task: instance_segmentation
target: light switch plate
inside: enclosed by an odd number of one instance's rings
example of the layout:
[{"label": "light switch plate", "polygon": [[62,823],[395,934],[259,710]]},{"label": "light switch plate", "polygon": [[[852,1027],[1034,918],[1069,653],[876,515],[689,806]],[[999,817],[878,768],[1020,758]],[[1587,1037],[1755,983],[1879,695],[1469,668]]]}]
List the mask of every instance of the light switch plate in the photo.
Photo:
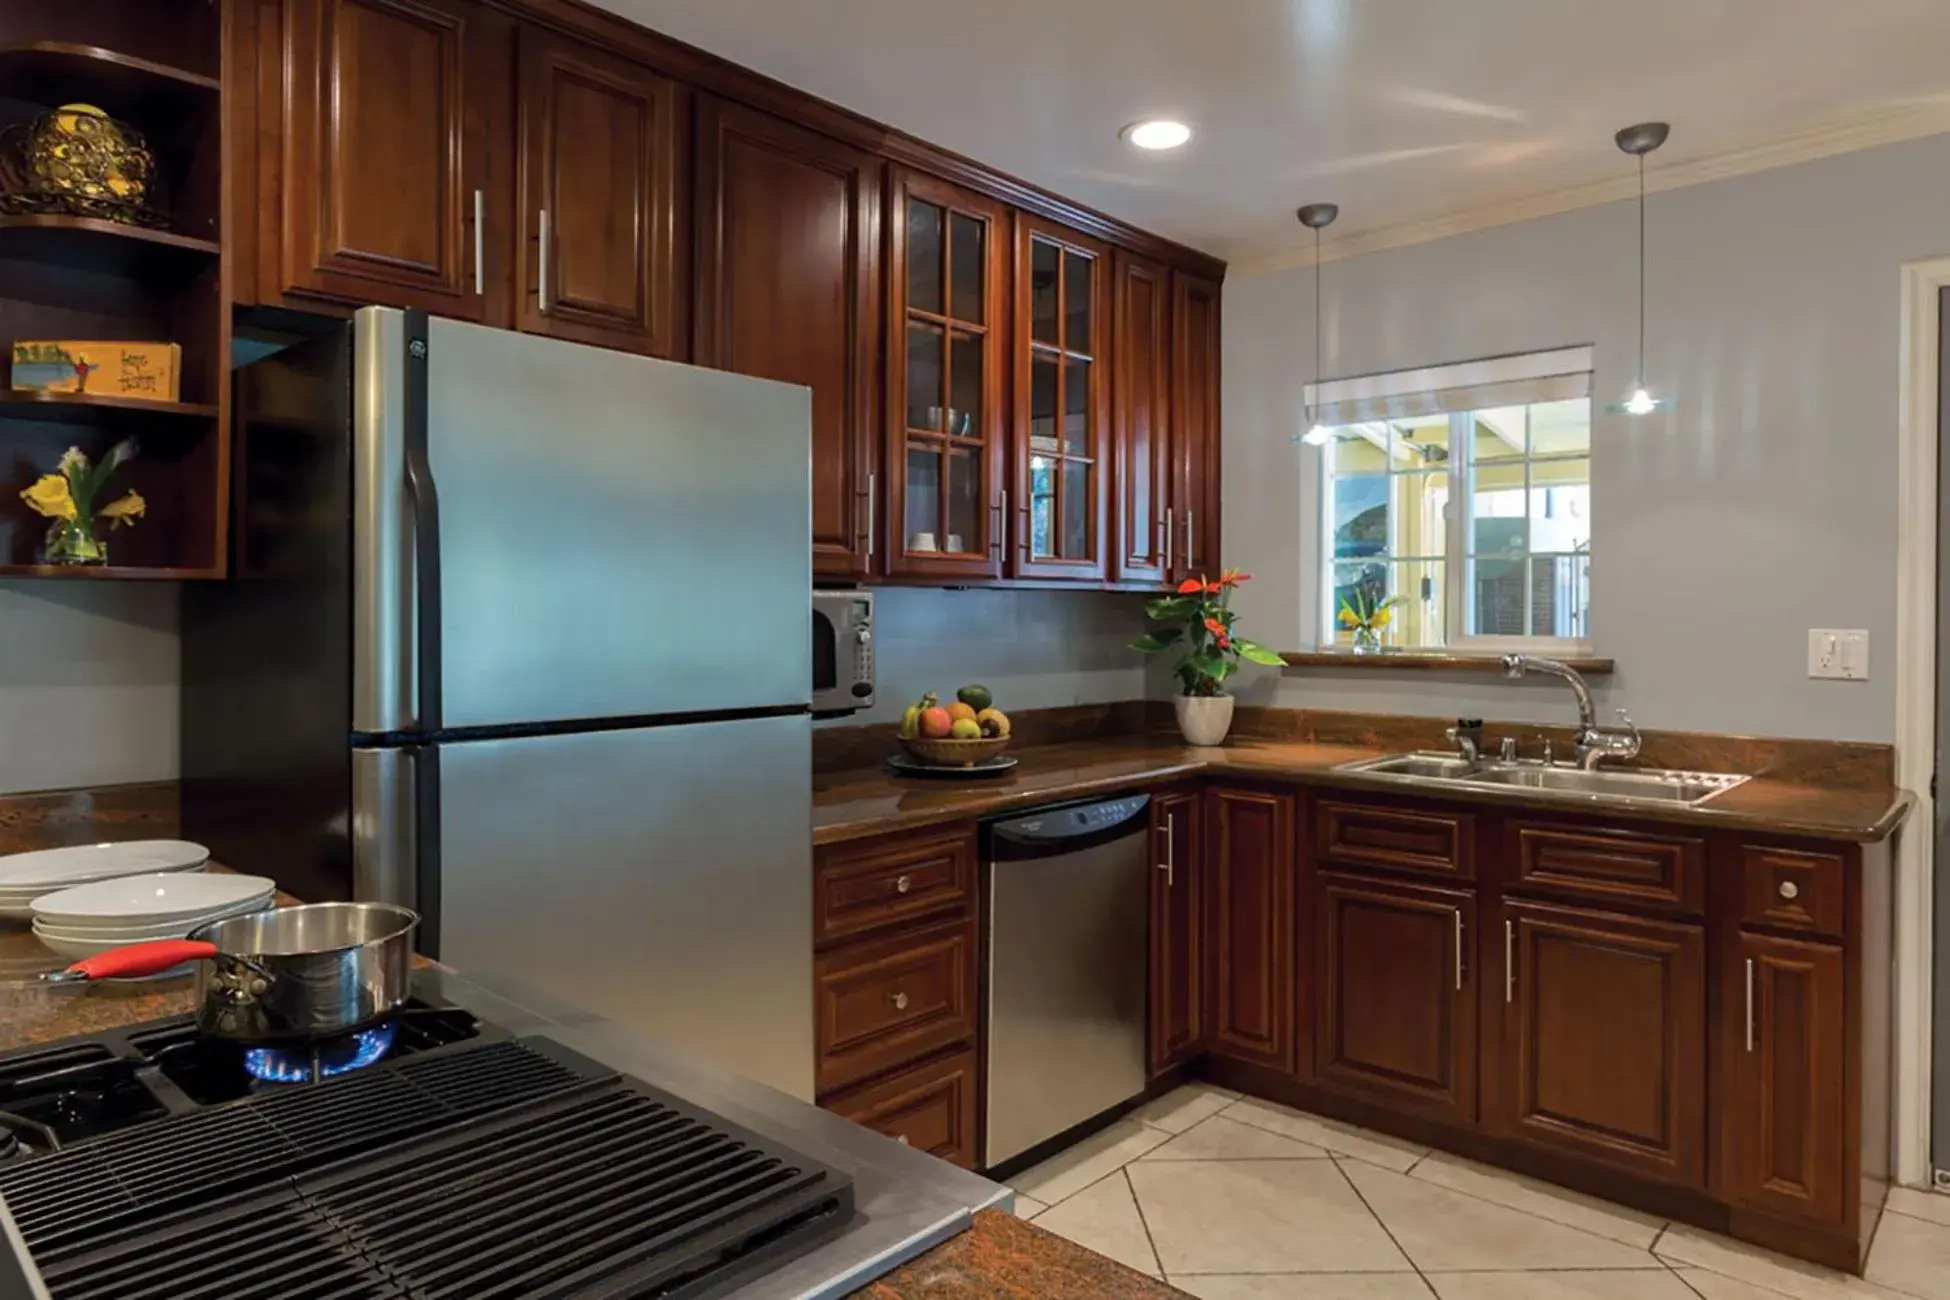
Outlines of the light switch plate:
[{"label": "light switch plate", "polygon": [[1860,629],[1810,629],[1808,645],[1808,674],[1810,678],[1844,680],[1867,680],[1869,673],[1869,633]]}]

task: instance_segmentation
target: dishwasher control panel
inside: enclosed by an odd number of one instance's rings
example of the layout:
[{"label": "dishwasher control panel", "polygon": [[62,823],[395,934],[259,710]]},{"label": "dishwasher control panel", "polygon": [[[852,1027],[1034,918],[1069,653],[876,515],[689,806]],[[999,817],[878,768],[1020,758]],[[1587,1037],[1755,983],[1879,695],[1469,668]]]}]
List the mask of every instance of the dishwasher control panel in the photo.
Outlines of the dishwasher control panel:
[{"label": "dishwasher control panel", "polygon": [[1150,803],[1150,796],[1141,794],[1091,804],[1045,810],[1032,815],[993,823],[992,828],[996,834],[1021,842],[1049,842],[1066,840],[1096,833],[1122,824],[1144,813]]}]

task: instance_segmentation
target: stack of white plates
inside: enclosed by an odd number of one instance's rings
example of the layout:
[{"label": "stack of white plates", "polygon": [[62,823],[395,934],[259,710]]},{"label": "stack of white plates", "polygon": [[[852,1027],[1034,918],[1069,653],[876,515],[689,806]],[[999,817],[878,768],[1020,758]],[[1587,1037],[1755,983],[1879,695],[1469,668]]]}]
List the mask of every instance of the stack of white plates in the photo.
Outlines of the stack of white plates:
[{"label": "stack of white plates", "polygon": [[275,885],[271,879],[257,876],[176,872],[139,875],[91,883],[39,897],[32,903],[34,933],[47,948],[76,960],[129,944],[184,937],[202,925],[230,916],[275,906]]},{"label": "stack of white plates", "polygon": [[170,840],[145,840],[41,850],[0,856],[0,917],[24,922],[32,918],[31,903],[40,896],[92,882],[140,874],[200,870],[210,856],[208,849],[194,843]]}]

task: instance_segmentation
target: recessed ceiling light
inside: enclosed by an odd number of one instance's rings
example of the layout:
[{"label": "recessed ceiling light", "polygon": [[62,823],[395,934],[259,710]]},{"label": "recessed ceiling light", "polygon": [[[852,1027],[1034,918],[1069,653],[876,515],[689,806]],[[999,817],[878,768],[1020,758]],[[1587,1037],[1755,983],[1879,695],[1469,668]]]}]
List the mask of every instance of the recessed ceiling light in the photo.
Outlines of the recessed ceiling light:
[{"label": "recessed ceiling light", "polygon": [[1182,146],[1192,137],[1191,128],[1182,122],[1166,119],[1152,119],[1130,124],[1120,133],[1123,139],[1137,148],[1153,151],[1171,150]]}]

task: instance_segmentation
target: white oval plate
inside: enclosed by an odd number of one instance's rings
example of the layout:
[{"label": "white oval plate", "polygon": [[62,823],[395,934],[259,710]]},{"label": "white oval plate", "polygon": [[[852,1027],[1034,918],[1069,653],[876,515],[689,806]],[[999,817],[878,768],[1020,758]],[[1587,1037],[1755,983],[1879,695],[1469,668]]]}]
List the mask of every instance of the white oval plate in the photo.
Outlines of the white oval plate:
[{"label": "white oval plate", "polygon": [[261,897],[276,886],[270,879],[256,876],[206,873],[154,873],[91,883],[45,895],[32,901],[33,918],[60,926],[90,927],[121,922],[138,925],[196,918]]},{"label": "white oval plate", "polygon": [[184,870],[200,866],[209,859],[209,849],[195,843],[171,840],[140,840],[40,850],[0,856],[0,891],[10,893],[32,887],[48,892],[78,884],[120,876]]},{"label": "white oval plate", "polygon": [[36,917],[32,927],[35,934],[89,942],[136,943],[158,939],[188,937],[189,932],[203,925],[233,916],[271,908],[275,905],[275,891],[268,891],[256,898],[192,917],[163,921],[120,924],[107,922],[87,926]]},{"label": "white oval plate", "polygon": [[[103,943],[60,938],[56,936],[42,936],[37,933],[37,938],[46,948],[60,956],[78,961],[124,945],[118,942]],[[119,983],[130,983],[178,978],[192,972],[197,964],[190,962],[152,976],[118,978],[108,982]]]}]

